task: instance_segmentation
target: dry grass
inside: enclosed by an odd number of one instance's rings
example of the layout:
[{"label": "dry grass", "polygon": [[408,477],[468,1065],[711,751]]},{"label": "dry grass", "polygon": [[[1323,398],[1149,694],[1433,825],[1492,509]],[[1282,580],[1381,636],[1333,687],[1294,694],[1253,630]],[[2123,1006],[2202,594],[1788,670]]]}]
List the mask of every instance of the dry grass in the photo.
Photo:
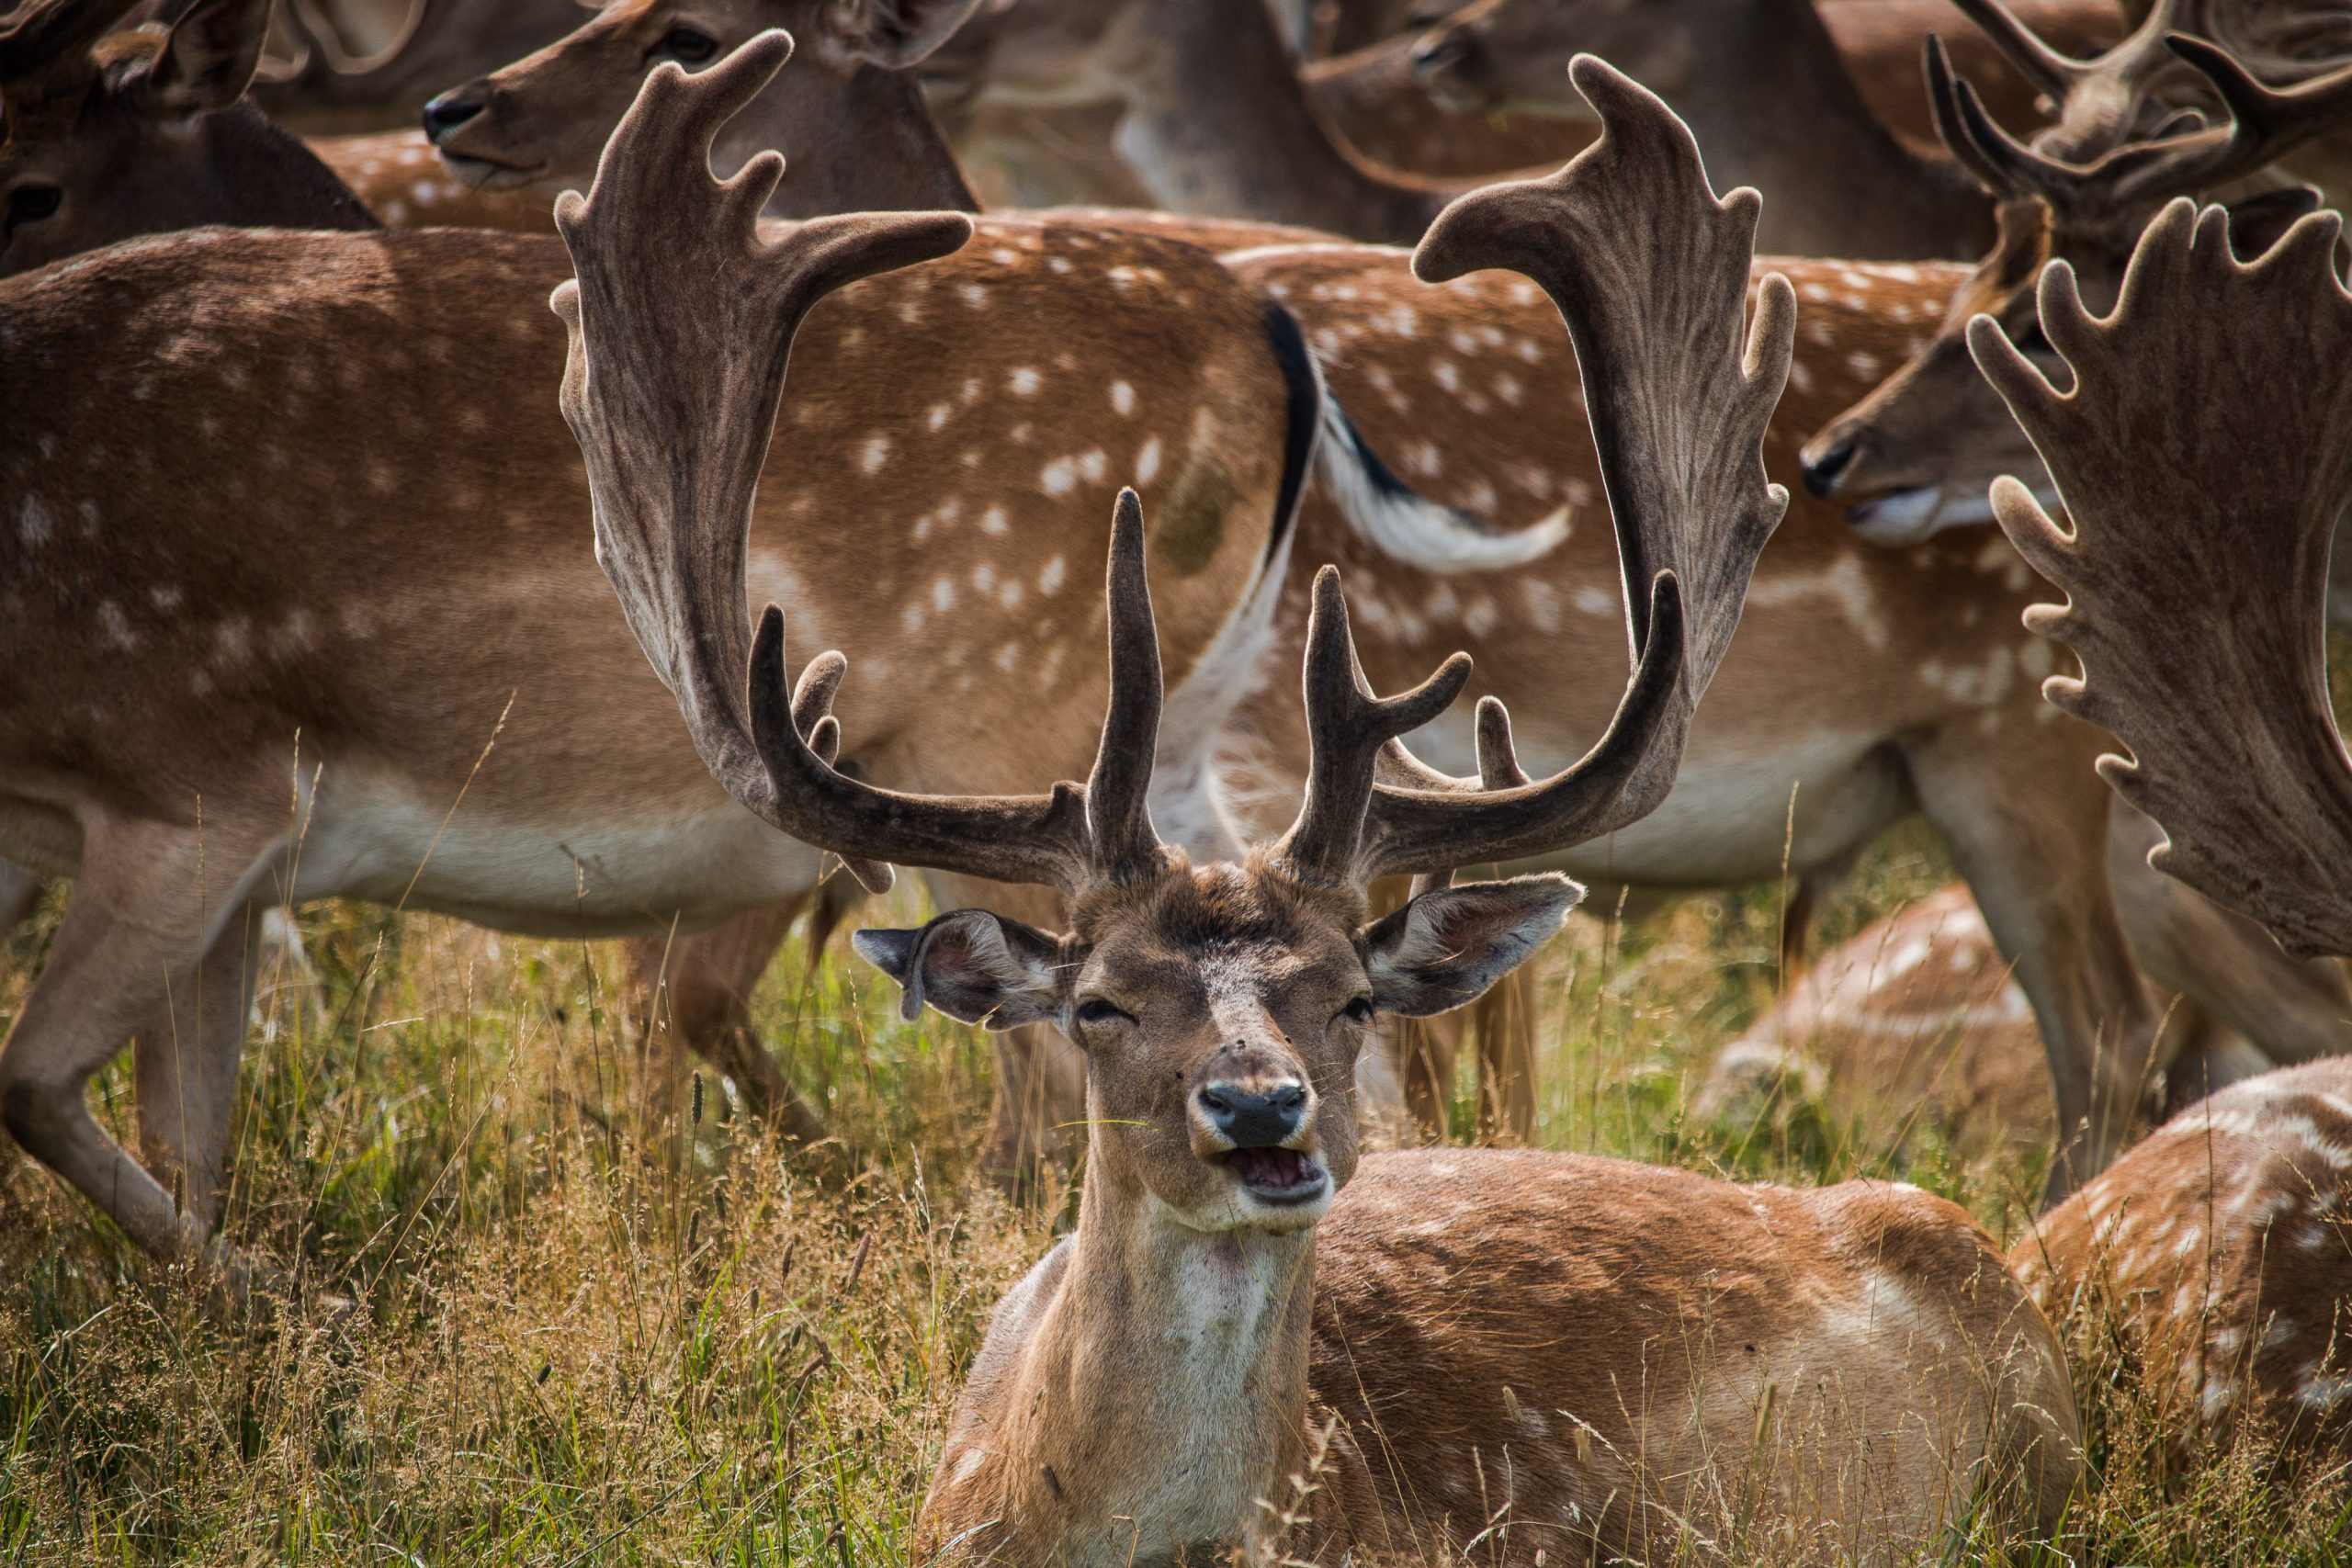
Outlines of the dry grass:
[{"label": "dry grass", "polygon": [[[844,960],[804,991],[788,951],[762,998],[767,1034],[847,1145],[826,1157],[781,1153],[707,1081],[687,1093],[672,1145],[616,1006],[617,956],[610,948],[492,938],[450,921],[334,906],[305,917],[317,986],[271,998],[274,1038],[248,1051],[228,1230],[313,1288],[305,1303],[266,1321],[225,1321],[183,1280],[132,1255],[76,1197],[10,1150],[0,1171],[0,1555],[29,1562],[899,1562],[962,1370],[997,1296],[1047,1245],[1068,1202],[1012,1208],[972,1168],[989,1090],[987,1042],[934,1018],[902,1025],[878,981]],[[1897,1174],[1958,1200],[2006,1235],[2041,1181],[2037,1151],[1958,1144],[1902,1104],[1840,1117],[1809,1105],[1753,1129],[1695,1125],[1684,1109],[1707,1058],[1770,998],[1777,890],[1694,901],[1630,930],[1585,921],[1545,959],[1543,1143],[1799,1182]],[[2069,1324],[2096,1470],[2062,1553],[2000,1541],[1953,1542],[1954,1559],[1984,1562],[2326,1562],[2352,1534],[2352,1489],[2333,1478],[2278,1479],[2253,1454],[2169,1486],[2157,1465],[2164,1427],[2101,1324]],[[1826,918],[1829,941],[1936,886],[1946,874],[1923,833],[1892,839]],[[21,999],[54,909],[14,938],[0,981],[0,1022]],[[106,1116],[127,1132],[130,1069],[118,1063],[96,1088]],[[317,1300],[328,1289],[356,1302],[340,1314]]]}]

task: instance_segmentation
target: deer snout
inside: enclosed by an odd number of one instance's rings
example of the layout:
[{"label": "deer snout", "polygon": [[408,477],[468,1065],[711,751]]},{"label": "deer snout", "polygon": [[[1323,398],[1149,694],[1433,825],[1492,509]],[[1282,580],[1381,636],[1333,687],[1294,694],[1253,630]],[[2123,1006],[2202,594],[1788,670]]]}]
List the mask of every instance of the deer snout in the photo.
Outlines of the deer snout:
[{"label": "deer snout", "polygon": [[1833,434],[1808,445],[1800,456],[1801,478],[1806,491],[1818,498],[1827,499],[1837,495],[1839,479],[1850,468],[1860,449],[1852,438],[1838,437]]},{"label": "deer snout", "polygon": [[421,117],[424,130],[428,139],[437,146],[447,133],[480,116],[487,107],[485,101],[469,87],[462,87],[436,96],[424,107]]},{"label": "deer snout", "polygon": [[1243,1084],[1220,1079],[1202,1086],[1195,1097],[1201,1113],[1210,1128],[1233,1149],[1280,1148],[1297,1137],[1306,1125],[1309,1098],[1306,1085],[1292,1077],[1277,1081]]}]

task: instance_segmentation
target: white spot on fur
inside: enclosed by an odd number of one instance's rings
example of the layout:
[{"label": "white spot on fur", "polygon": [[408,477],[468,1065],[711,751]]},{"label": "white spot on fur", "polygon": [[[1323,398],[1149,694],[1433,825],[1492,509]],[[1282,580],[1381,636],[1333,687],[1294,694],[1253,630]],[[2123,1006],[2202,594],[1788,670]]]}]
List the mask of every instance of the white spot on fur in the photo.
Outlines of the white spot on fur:
[{"label": "white spot on fur", "polygon": [[1066,581],[1067,566],[1065,558],[1057,554],[1049,559],[1042,570],[1038,581],[1038,588],[1041,594],[1050,596],[1057,592]]},{"label": "white spot on fur", "polygon": [[1113,382],[1110,392],[1110,401],[1114,412],[1123,416],[1132,415],[1136,400],[1133,387],[1124,379]]},{"label": "white spot on fur", "polygon": [[1033,367],[1023,367],[1012,369],[1008,378],[1008,389],[1016,395],[1026,396],[1033,395],[1038,391],[1042,383],[1040,373]]},{"label": "white spot on fur", "polygon": [[888,461],[891,451],[891,444],[888,435],[875,434],[865,443],[860,458],[860,465],[864,472],[869,475],[878,472]]}]

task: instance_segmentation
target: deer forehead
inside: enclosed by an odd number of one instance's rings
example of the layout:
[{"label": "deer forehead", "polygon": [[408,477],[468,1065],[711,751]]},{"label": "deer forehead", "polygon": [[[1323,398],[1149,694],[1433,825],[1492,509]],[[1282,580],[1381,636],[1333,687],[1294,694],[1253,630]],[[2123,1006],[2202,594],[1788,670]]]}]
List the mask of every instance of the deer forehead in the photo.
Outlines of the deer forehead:
[{"label": "deer forehead", "polygon": [[1180,867],[1137,887],[1114,888],[1094,894],[1079,908],[1075,926],[1090,954],[1080,984],[1116,984],[1150,991],[1182,989],[1218,1010],[1229,998],[1262,996],[1303,984],[1352,982],[1362,975],[1353,938],[1365,912],[1362,897],[1350,889],[1308,886],[1269,868],[1220,863],[1200,868]]}]

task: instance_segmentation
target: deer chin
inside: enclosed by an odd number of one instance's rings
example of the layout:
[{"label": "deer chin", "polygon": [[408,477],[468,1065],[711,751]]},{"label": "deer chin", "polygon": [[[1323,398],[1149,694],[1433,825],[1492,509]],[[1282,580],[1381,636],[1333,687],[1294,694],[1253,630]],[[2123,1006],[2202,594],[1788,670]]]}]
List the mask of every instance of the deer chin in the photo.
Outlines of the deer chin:
[{"label": "deer chin", "polygon": [[1876,496],[1850,506],[1846,513],[1846,524],[1854,534],[1874,545],[1899,548],[1917,544],[1950,527],[1993,524],[1995,520],[1985,487],[1941,485],[1910,487]]},{"label": "deer chin", "polygon": [[469,187],[478,190],[505,190],[526,187],[545,175],[549,166],[545,161],[530,165],[519,165],[450,152],[446,147],[439,150],[440,157],[452,175]]}]

